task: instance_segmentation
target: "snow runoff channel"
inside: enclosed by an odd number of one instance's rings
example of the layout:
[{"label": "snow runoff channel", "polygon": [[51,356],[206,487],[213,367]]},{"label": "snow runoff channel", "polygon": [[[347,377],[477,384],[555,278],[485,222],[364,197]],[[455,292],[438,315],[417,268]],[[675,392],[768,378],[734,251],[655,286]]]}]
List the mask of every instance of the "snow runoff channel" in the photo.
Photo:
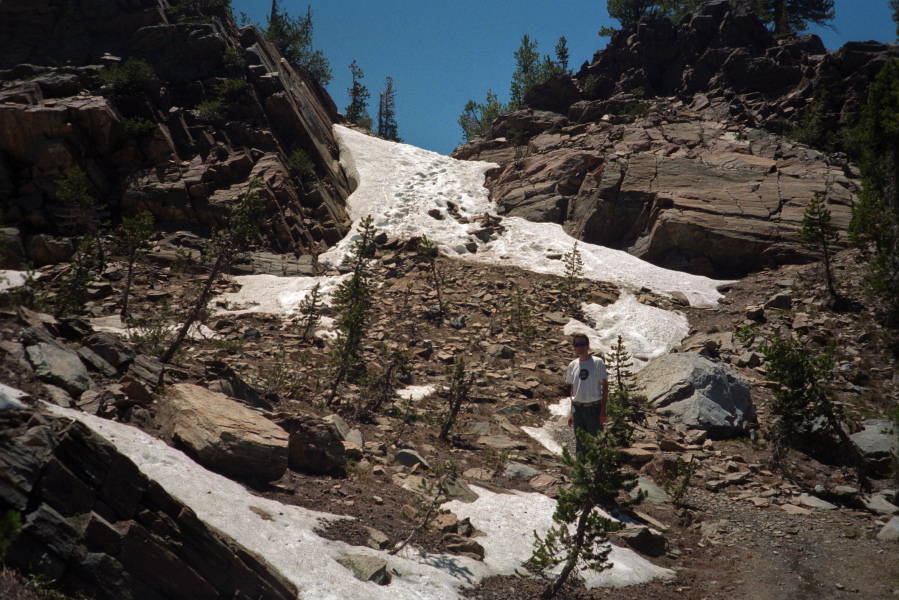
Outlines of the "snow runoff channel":
[{"label": "snow runoff channel", "polygon": [[[119,451],[135,463],[142,473],[159,484],[170,494],[193,510],[199,519],[261,557],[298,588],[298,598],[322,600],[460,600],[459,587],[473,585],[490,575],[512,575],[530,555],[535,530],[543,536],[551,523],[556,501],[537,493],[497,494],[483,488],[473,487],[479,498],[473,503],[452,502],[445,505],[463,518],[469,517],[473,525],[486,536],[477,538],[487,551],[483,562],[460,556],[428,554],[407,546],[400,556],[391,556],[384,552],[321,538],[315,531],[330,521],[347,518],[281,503],[251,494],[240,484],[203,468],[181,452],[133,427],[53,405],[44,404],[50,412],[82,422],[116,446]],[[610,558],[615,566],[600,574],[584,573],[588,585],[620,586],[641,583],[654,578],[672,578],[674,573],[651,563],[631,550],[613,547]],[[347,554],[364,554],[385,559],[394,578],[387,587],[357,580],[336,560]]]}]

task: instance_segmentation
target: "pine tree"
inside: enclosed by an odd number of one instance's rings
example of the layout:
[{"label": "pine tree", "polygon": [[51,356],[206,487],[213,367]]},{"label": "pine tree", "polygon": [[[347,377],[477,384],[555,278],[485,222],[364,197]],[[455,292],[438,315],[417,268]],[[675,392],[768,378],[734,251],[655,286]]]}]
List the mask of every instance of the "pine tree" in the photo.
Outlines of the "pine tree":
[{"label": "pine tree", "polygon": [[320,283],[316,283],[315,285],[303,299],[298,307],[298,311],[300,315],[301,331],[301,341],[306,342],[312,330],[321,320],[321,310],[322,306],[320,288]]},{"label": "pine tree", "polygon": [[475,137],[485,132],[500,115],[508,111],[509,107],[498,101],[498,96],[492,92],[488,90],[484,104],[469,100],[466,104],[457,122],[462,129],[465,142],[471,141]]},{"label": "pine tree", "polygon": [[[560,491],[557,507],[553,515],[554,526],[541,538],[535,531],[534,550],[527,566],[547,574],[559,565],[563,565],[561,572],[545,587],[542,598],[553,598],[561,589],[576,568],[584,568],[600,572],[612,567],[608,557],[611,550],[606,534],[622,529],[621,523],[602,516],[595,508],[600,507],[610,513],[620,512],[641,501],[643,497],[642,493],[631,499],[623,499],[637,486],[637,475],[623,469],[631,458],[621,450],[621,441],[629,445],[629,430],[613,431],[608,427],[596,437],[582,432],[581,442],[585,448],[582,460],[572,457],[567,448],[563,448],[562,463],[571,469],[571,487]],[[570,528],[575,523],[574,533]]]},{"label": "pine tree", "polygon": [[810,23],[821,26],[827,26],[829,21],[833,20],[835,16],[833,0],[751,0],[750,5],[762,21],[778,36],[805,31]]},{"label": "pine tree", "polygon": [[446,373],[450,384],[450,388],[447,394],[447,413],[444,419],[439,436],[439,439],[447,440],[450,432],[457,420],[458,414],[462,407],[469,399],[470,390],[473,383],[473,376],[466,374],[465,363],[461,356],[456,357],[454,366],[446,368]]},{"label": "pine tree", "polygon": [[[859,450],[843,427],[841,409],[833,401],[829,384],[833,379],[834,357],[834,346],[829,347],[820,352],[815,352],[800,338],[784,338],[777,329],[771,336],[761,337],[753,329],[747,328],[737,332],[737,338],[745,345],[752,346],[766,358],[766,379],[780,384],[774,390],[774,400],[768,405],[774,419],[769,434],[773,443],[772,465],[780,467],[787,446],[800,439],[809,426],[819,421],[826,431],[837,439],[843,451],[850,457],[856,468],[859,482],[866,490],[871,488],[865,472],[865,461]],[[757,336],[762,341],[756,342]]]},{"label": "pine tree", "polygon": [[305,16],[293,18],[278,7],[278,0],[272,0],[272,7],[267,26],[263,31],[265,38],[274,44],[289,63],[300,66],[310,73],[324,87],[331,81],[332,75],[329,63],[320,50],[314,50],[312,45],[313,25],[311,7],[307,7]]},{"label": "pine tree", "polygon": [[824,262],[824,270],[827,288],[833,302],[838,302],[838,294],[834,285],[831,263],[831,257],[833,250],[833,246],[839,239],[839,233],[836,227],[831,224],[831,213],[826,204],[823,192],[815,192],[813,197],[804,211],[802,226],[800,230],[800,236],[809,246],[821,250]]},{"label": "pine tree", "polygon": [[122,294],[120,314],[124,317],[128,316],[129,299],[135,263],[150,249],[150,238],[154,229],[154,219],[152,214],[148,212],[142,212],[132,217],[123,218],[121,225],[113,233],[112,253],[125,259],[127,266],[127,271],[124,290]]},{"label": "pine tree", "polygon": [[536,40],[532,41],[526,33],[522,38],[521,45],[514,53],[516,65],[516,70],[513,74],[510,90],[510,98],[509,109],[518,109],[522,104],[525,96],[532,87],[544,80],[544,69],[540,62],[540,55],[537,51],[538,44]]},{"label": "pine tree", "polygon": [[337,338],[331,352],[331,365],[330,394],[326,405],[332,405],[343,382],[358,375],[364,367],[361,354],[364,340],[367,334],[372,304],[372,284],[368,269],[368,263],[374,254],[374,240],[376,233],[371,215],[360,220],[360,237],[353,245],[343,264],[351,269],[350,277],[342,282],[332,294],[332,306],[337,315],[335,322]]},{"label": "pine tree", "polygon": [[555,48],[556,60],[560,69],[563,74],[569,74],[568,65],[570,57],[567,45],[567,39],[563,36],[561,36]]},{"label": "pine tree", "polygon": [[385,139],[400,142],[402,141],[398,134],[398,129],[395,117],[395,91],[392,78],[388,76],[386,79],[385,91],[380,94],[379,108],[378,113],[378,135]]},{"label": "pine tree", "polygon": [[862,175],[863,189],[853,207],[849,233],[850,243],[861,251],[862,257],[866,262],[867,272],[865,279],[866,287],[883,302],[890,320],[899,323],[899,263],[899,120],[895,119],[899,111],[899,60],[893,59],[884,66],[869,88],[868,101],[862,111],[860,122],[855,131],[853,144],[860,155],[859,165]]},{"label": "pine tree", "polygon": [[367,130],[371,129],[373,123],[368,113],[368,102],[370,94],[366,86],[361,83],[364,73],[354,60],[349,66],[352,77],[352,85],[348,90],[350,102],[346,109],[346,117],[349,122]]},{"label": "pine tree", "polygon": [[259,190],[263,185],[260,178],[255,178],[250,181],[246,194],[232,208],[222,227],[215,230],[204,252],[205,257],[212,262],[209,274],[202,285],[198,294],[181,327],[172,342],[159,358],[163,362],[169,362],[185,339],[191,327],[199,320],[205,311],[211,295],[213,285],[220,274],[224,272],[251,247],[253,241],[257,238],[264,223],[265,201]]}]

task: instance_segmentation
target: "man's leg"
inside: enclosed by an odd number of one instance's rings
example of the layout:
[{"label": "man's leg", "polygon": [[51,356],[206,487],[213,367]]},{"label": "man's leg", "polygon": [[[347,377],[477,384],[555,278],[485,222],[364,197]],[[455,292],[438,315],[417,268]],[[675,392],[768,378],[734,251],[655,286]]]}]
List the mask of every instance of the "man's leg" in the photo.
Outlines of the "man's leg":
[{"label": "man's leg", "polygon": [[576,456],[580,459],[584,451],[583,447],[580,440],[577,436],[579,430],[583,430],[594,437],[599,433],[599,423],[600,405],[596,405],[587,407],[574,405],[573,410],[573,423],[576,439]]}]

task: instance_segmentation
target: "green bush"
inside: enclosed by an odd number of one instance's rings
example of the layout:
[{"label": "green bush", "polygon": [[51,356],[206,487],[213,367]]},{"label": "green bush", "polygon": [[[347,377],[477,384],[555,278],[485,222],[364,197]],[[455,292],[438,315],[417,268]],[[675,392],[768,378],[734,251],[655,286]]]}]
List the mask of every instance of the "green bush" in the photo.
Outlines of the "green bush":
[{"label": "green bush", "polygon": [[8,510],[0,515],[0,558],[2,558],[10,544],[14,541],[21,529],[21,515],[17,512],[13,510]]},{"label": "green bush", "polygon": [[223,62],[226,66],[238,68],[242,69],[246,67],[247,63],[243,56],[242,50],[233,47],[227,49],[223,54]]},{"label": "green bush", "polygon": [[220,99],[237,99],[247,89],[248,85],[245,80],[236,78],[230,78],[215,88],[216,93]]},{"label": "green bush", "polygon": [[131,118],[126,118],[121,121],[126,134],[133,137],[144,137],[150,135],[156,128],[156,123],[140,117],[135,117]]},{"label": "green bush", "polygon": [[197,112],[200,119],[209,120],[220,118],[225,109],[225,104],[220,100],[205,100],[196,105],[195,109]]},{"label": "green bush", "polygon": [[120,94],[140,91],[146,83],[155,79],[156,75],[152,66],[142,59],[129,58],[125,63],[108,67],[99,73],[99,77],[102,83],[110,88],[114,94]]},{"label": "green bush", "polygon": [[314,164],[305,151],[301,149],[295,149],[289,157],[287,163],[288,167],[297,170],[302,176],[314,174]]}]

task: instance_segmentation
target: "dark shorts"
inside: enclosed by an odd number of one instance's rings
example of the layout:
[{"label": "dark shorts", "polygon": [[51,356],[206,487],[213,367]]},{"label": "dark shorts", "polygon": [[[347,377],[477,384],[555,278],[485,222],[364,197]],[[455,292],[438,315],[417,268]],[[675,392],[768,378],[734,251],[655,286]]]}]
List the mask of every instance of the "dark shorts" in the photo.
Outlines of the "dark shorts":
[{"label": "dark shorts", "polygon": [[[583,430],[594,436],[598,434],[602,428],[599,422],[599,418],[601,410],[601,405],[597,404],[590,406],[583,406],[576,403],[572,403],[573,417],[573,425],[576,436],[578,430]],[[576,440],[576,452],[577,456],[582,456],[583,448],[580,440]]]}]

